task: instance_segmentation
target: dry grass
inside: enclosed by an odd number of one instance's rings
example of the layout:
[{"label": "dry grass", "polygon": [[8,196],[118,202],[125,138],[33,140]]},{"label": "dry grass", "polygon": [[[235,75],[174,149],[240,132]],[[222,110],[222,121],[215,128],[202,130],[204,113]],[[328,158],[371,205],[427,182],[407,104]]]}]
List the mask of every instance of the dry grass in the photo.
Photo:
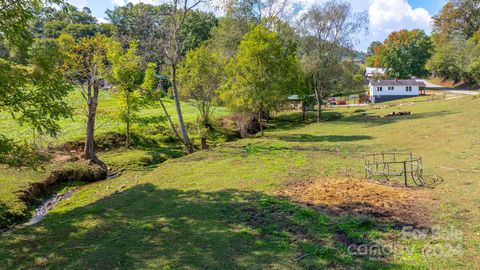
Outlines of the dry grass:
[{"label": "dry grass", "polygon": [[299,203],[305,204],[309,205],[333,215],[348,216],[364,215],[374,217],[380,221],[397,225],[412,225],[416,227],[427,228],[431,226],[431,209],[434,204],[430,194],[430,190],[415,188],[408,188],[389,186],[364,180],[354,179],[332,179],[330,180],[321,179],[289,184],[286,189],[279,191],[279,195],[287,197]]}]

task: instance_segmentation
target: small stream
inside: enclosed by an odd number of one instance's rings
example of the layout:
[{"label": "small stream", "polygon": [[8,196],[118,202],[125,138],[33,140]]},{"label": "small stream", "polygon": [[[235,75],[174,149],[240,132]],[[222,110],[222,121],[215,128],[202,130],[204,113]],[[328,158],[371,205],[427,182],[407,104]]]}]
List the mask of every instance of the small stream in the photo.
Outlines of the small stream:
[{"label": "small stream", "polygon": [[[47,213],[55,207],[57,203],[62,201],[67,200],[78,190],[76,189],[71,189],[69,191],[52,195],[46,199],[34,210],[33,215],[28,221],[22,224],[16,225],[4,230],[0,230],[0,235],[10,232],[16,229],[30,226],[36,224],[42,220],[43,220]],[[107,179],[111,179],[119,177],[121,174],[121,172],[114,172],[107,176]]]},{"label": "small stream", "polygon": [[56,204],[61,201],[69,199],[73,194],[73,193],[77,190],[73,189],[61,194],[55,194],[51,196],[44,201],[36,208],[32,217],[29,221],[23,224],[22,226],[29,226],[37,223],[41,221],[50,210],[53,209]]}]

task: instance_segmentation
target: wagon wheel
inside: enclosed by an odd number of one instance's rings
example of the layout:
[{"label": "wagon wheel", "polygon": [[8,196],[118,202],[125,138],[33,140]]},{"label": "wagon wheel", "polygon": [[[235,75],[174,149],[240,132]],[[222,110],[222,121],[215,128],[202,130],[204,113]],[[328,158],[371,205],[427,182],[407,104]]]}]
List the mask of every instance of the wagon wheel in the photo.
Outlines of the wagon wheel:
[{"label": "wagon wheel", "polygon": [[415,184],[415,185],[419,186],[423,186],[425,185],[425,181],[422,176],[416,175],[418,176],[416,176],[412,174],[412,179]]}]

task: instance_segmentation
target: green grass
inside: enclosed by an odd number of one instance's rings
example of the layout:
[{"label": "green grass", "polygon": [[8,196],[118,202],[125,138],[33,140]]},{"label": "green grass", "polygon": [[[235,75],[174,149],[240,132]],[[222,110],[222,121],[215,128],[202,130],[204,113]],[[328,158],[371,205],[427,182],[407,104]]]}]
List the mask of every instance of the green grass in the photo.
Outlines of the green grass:
[{"label": "green grass", "polygon": [[[40,146],[57,145],[69,141],[83,139],[85,135],[86,116],[85,112],[86,104],[82,96],[80,87],[75,89],[68,97],[67,101],[74,109],[74,113],[71,119],[61,119],[59,122],[61,129],[60,133],[56,139],[46,135],[40,136],[36,134],[36,143]],[[118,113],[118,109],[121,103],[117,96],[106,90],[101,90],[99,99],[99,103],[96,124],[96,134],[99,135],[111,132],[124,132],[125,128],[125,124],[121,121]],[[18,141],[26,141],[30,142],[34,139],[34,134],[31,127],[26,126],[22,126],[13,120],[9,114],[4,113],[0,113],[0,133]],[[148,127],[141,126],[139,121],[133,125],[132,131],[147,134],[154,129],[169,128],[160,104],[156,104],[142,109],[139,113],[142,120],[157,120],[158,122]],[[198,113],[196,108],[189,102],[182,102],[182,110],[186,123],[192,123],[196,121]],[[173,100],[169,98],[164,98],[164,103],[174,122],[176,122],[176,114]],[[228,111],[222,107],[217,107],[215,111],[214,117],[220,117],[228,114]],[[193,129],[190,133],[194,133]]]},{"label": "green grass", "polygon": [[[121,177],[83,186],[67,201],[63,201],[38,224],[0,236],[0,265],[7,269],[27,268],[72,269],[147,269],[320,269],[325,268],[348,269],[473,269],[480,267],[480,213],[477,208],[480,203],[479,159],[480,147],[479,100],[467,97],[444,101],[421,102],[412,106],[381,109],[365,108],[338,108],[323,112],[329,122],[307,124],[300,121],[301,113],[280,113],[263,136],[223,144],[213,149],[167,161],[153,168],[145,161],[152,157],[141,151],[116,150],[104,153],[102,159],[126,170]],[[434,224],[443,228],[453,228],[462,232],[461,243],[462,255],[453,257],[424,257],[420,249],[431,244],[428,240],[405,239],[397,244],[414,249],[413,254],[400,251],[380,261],[373,261],[366,257],[357,257],[348,252],[346,243],[336,240],[341,234],[352,242],[385,244],[389,241],[387,236],[398,233],[390,226],[384,226],[369,218],[358,216],[337,218],[277,196],[275,192],[291,182],[334,177],[363,177],[362,154],[379,151],[410,151],[423,158],[426,173],[440,175],[446,180],[431,191],[438,206],[433,208]],[[378,117],[393,111],[406,110],[413,112],[410,116],[388,118]],[[314,117],[314,112],[306,114],[310,123]]]},{"label": "green grass", "polygon": [[[175,158],[185,155],[180,142],[171,140],[173,136],[159,103],[142,109],[139,113],[141,120],[155,120],[147,125],[142,125],[140,121],[136,121],[131,128],[134,136],[135,149],[127,149],[123,148],[99,153],[100,157],[114,170],[130,170],[145,171],[170,158]],[[50,146],[56,146],[66,142],[84,140],[86,120],[85,111],[85,102],[81,94],[81,90],[78,86],[67,98],[68,102],[74,109],[73,118],[59,120],[61,131],[56,138],[45,135],[34,134],[31,128],[21,125],[8,114],[0,112],[0,134],[19,142],[33,143],[33,137],[38,148]],[[2,186],[0,190],[0,228],[16,220],[24,218],[28,213],[29,209],[18,197],[17,191],[24,189],[29,183],[41,181],[48,176],[48,172],[56,166],[52,164],[43,164],[36,169],[23,168],[15,169],[0,165],[0,179]],[[121,103],[117,96],[106,90],[101,90],[96,125],[96,136],[97,142],[102,141],[109,143],[109,135],[124,132],[125,124],[119,119],[118,110]],[[193,143],[200,144],[199,139],[192,125],[197,119],[197,110],[189,101],[182,102],[184,118],[187,124],[191,128],[190,133]],[[164,103],[174,122],[176,123],[174,102],[169,98],[164,98]],[[224,135],[217,131],[208,143],[215,144],[226,140]],[[214,117],[221,117],[227,115],[228,111],[222,107],[217,107],[215,111]]]}]

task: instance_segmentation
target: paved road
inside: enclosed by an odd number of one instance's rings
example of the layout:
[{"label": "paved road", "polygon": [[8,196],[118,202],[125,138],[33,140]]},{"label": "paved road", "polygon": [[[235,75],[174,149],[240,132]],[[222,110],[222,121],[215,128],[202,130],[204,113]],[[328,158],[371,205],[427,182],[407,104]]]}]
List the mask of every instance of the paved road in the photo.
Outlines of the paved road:
[{"label": "paved road", "polygon": [[459,89],[454,89],[438,85],[432,83],[427,81],[428,80],[420,80],[422,79],[418,80],[421,81],[425,83],[426,87],[431,89],[434,90],[438,90],[447,91],[453,93],[467,95],[476,95],[480,94],[480,92],[479,91],[475,91]]}]

